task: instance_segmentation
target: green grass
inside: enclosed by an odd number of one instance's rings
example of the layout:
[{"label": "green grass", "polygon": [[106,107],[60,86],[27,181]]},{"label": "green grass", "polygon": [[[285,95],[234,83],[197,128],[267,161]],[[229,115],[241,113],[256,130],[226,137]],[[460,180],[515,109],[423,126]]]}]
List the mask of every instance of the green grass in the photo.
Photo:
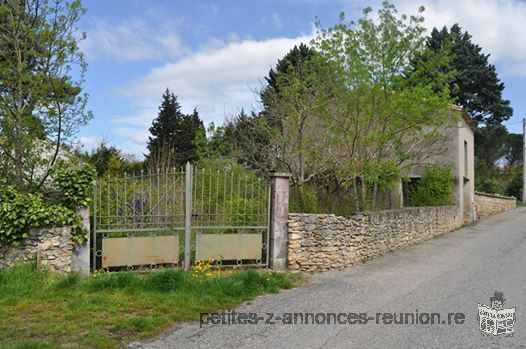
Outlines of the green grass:
[{"label": "green grass", "polygon": [[77,275],[60,276],[45,272],[37,272],[33,265],[23,264],[7,270],[0,270],[0,348],[15,349],[86,348],[115,348],[127,342],[154,335],[178,321],[197,320],[200,313],[233,307],[260,294],[277,292],[281,289],[291,288],[302,281],[300,275],[249,270],[226,272],[210,277],[192,277],[192,273],[174,269],[164,269],[145,274],[127,272],[98,274],[85,279]]}]

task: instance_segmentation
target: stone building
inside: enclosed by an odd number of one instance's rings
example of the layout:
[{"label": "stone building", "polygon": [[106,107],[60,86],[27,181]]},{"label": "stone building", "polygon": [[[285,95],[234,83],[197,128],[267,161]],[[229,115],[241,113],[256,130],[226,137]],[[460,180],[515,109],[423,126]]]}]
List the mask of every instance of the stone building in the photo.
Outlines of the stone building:
[{"label": "stone building", "polygon": [[460,106],[453,106],[450,112],[460,114],[460,117],[452,118],[453,122],[444,127],[444,133],[447,136],[444,141],[443,149],[440,153],[431,156],[417,165],[412,166],[407,173],[408,182],[401,181],[397,188],[383,195],[384,207],[393,208],[401,208],[407,205],[406,201],[408,188],[411,184],[416,182],[422,177],[426,164],[433,164],[445,165],[451,168],[454,179],[453,203],[459,206],[461,217],[463,217],[464,223],[468,223],[476,219],[475,211],[474,162],[474,127],[470,119]]}]

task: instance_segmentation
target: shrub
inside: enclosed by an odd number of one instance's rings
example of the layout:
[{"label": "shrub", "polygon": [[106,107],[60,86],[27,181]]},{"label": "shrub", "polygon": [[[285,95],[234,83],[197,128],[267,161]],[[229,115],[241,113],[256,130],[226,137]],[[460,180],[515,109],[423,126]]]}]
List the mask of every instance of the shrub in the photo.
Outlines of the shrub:
[{"label": "shrub", "polygon": [[441,167],[435,164],[426,166],[422,178],[418,181],[414,187],[409,193],[409,197],[410,205],[415,206],[437,206],[451,204],[452,200],[453,177],[451,169],[448,167]]},{"label": "shrub", "polygon": [[80,167],[62,167],[53,171],[54,184],[59,188],[57,204],[45,199],[42,193],[23,193],[13,186],[0,182],[0,242],[5,243],[19,242],[29,236],[28,230],[32,228],[63,226],[72,226],[72,239],[79,244],[84,242],[86,233],[81,220],[75,211],[79,205],[87,205],[89,201],[88,194],[90,188],[94,181],[95,173],[91,166],[84,165]]},{"label": "shrub", "polygon": [[493,194],[503,194],[502,185],[500,181],[496,179],[492,178],[479,178],[481,179],[476,179],[475,186],[476,190],[481,192]]}]

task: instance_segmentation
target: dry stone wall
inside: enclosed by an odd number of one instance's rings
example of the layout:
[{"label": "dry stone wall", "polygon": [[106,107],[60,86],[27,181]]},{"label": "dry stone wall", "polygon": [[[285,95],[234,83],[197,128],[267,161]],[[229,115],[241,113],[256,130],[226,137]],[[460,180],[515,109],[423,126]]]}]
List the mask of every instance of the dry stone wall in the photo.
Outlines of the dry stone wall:
[{"label": "dry stone wall", "polygon": [[48,269],[55,272],[62,273],[68,273],[72,271],[72,263],[74,244],[71,238],[71,227],[60,227],[58,228],[36,229],[30,231],[30,236],[17,245],[0,245],[0,268],[10,267],[19,262],[32,261],[36,261],[41,268]]},{"label": "dry stone wall", "polygon": [[290,270],[313,271],[320,271],[332,269],[338,269],[414,244],[421,242],[454,229],[462,225],[462,218],[457,206],[439,206],[435,207],[408,208],[375,212],[368,212],[356,214],[349,217],[343,217],[332,214],[289,214],[289,221],[288,266]]},{"label": "dry stone wall", "polygon": [[477,219],[478,219],[516,208],[516,198],[514,197],[503,196],[494,194],[490,194],[478,192],[475,192],[475,206]]}]

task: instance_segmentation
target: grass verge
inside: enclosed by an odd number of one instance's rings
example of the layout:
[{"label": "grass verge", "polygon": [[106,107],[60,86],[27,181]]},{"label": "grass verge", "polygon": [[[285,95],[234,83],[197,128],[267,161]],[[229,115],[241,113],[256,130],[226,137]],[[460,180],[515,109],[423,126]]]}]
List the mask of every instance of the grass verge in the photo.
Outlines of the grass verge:
[{"label": "grass verge", "polygon": [[233,307],[258,295],[277,292],[281,289],[291,288],[302,281],[300,274],[279,273],[250,270],[215,273],[211,276],[194,274],[176,269],[164,269],[141,275],[129,272],[96,274],[86,279],[77,275],[61,276],[46,272],[37,272],[32,264],[23,264],[7,270],[0,270],[0,348],[15,349],[86,348],[114,348],[128,342],[154,335],[178,321],[197,320],[201,312],[210,312]]}]

